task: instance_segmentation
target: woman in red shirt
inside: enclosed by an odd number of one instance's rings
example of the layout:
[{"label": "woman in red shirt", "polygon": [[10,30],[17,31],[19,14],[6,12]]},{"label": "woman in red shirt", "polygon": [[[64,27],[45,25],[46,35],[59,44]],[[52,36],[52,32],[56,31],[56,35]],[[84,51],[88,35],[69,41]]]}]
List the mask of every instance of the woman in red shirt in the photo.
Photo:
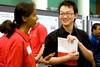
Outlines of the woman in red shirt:
[{"label": "woman in red shirt", "polygon": [[[21,2],[23,3],[19,3],[15,8],[14,13],[14,20],[13,24],[12,22],[13,26],[10,31],[10,33],[8,33],[9,37],[10,37],[7,44],[5,48],[5,55],[6,53],[5,60],[6,58],[5,66],[8,67],[36,67],[35,56],[34,58],[34,53],[31,49],[30,44],[31,46],[30,40],[30,36],[28,34],[29,29],[35,25],[38,19],[36,12],[35,5],[34,3],[29,3]],[[53,54],[51,54],[49,55],[42,60],[41,62],[48,64],[49,62],[48,60],[53,56],[55,55]]]},{"label": "woman in red shirt", "polygon": [[4,56],[5,58],[5,46],[6,46],[10,35],[7,34],[9,34],[11,29],[13,25],[12,26],[12,21],[8,20],[5,20],[0,26],[0,32],[4,34],[1,38],[0,36],[0,67],[4,67],[5,60]]},{"label": "woman in red shirt", "polygon": [[21,2],[23,3],[19,3],[15,8],[14,13],[14,21],[13,23],[14,27],[12,29],[10,35],[11,33],[9,41],[7,44],[6,49],[6,64],[5,62],[6,67],[36,67],[36,65],[34,55],[31,49],[30,44],[30,38],[28,34],[28,32],[30,28],[31,27],[35,25],[38,18],[36,14],[36,12],[35,5],[33,3],[29,3]]}]

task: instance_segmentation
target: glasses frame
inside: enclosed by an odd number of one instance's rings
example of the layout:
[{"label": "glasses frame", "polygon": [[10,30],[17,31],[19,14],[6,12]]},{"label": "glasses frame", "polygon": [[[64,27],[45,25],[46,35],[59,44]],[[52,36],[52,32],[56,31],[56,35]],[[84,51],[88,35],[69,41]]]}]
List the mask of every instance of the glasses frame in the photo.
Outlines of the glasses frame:
[{"label": "glasses frame", "polygon": [[61,17],[62,16],[66,16],[64,15],[68,16],[72,16],[74,13],[67,13],[69,12],[63,13],[65,12],[60,12]]}]

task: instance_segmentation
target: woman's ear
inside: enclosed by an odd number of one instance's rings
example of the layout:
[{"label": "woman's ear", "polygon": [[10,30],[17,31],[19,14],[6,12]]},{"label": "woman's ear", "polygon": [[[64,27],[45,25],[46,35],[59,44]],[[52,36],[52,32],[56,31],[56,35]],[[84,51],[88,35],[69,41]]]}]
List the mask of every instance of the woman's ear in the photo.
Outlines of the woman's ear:
[{"label": "woman's ear", "polygon": [[22,16],[22,20],[25,22],[27,22],[27,17],[26,16]]}]

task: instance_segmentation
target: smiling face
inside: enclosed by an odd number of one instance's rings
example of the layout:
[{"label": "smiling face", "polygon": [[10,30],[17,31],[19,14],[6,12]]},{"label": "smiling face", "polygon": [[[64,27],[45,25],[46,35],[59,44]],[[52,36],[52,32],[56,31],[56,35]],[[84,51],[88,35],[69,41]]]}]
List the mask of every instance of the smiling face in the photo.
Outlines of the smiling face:
[{"label": "smiling face", "polygon": [[77,13],[75,14],[72,6],[68,7],[69,6],[63,6],[65,5],[61,6],[60,11],[59,18],[61,22],[63,25],[64,26],[69,26],[74,24],[74,19],[78,18],[77,17]]}]

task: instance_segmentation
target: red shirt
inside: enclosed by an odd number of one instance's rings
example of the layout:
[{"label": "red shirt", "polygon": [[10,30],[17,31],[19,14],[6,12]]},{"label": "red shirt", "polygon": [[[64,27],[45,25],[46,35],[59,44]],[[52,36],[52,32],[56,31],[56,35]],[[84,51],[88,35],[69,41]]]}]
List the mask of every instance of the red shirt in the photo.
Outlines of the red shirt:
[{"label": "red shirt", "polygon": [[7,45],[8,37],[7,39],[6,35],[3,35],[0,39],[0,67],[4,67],[5,59],[4,55],[5,57],[5,46]]},{"label": "red shirt", "polygon": [[21,31],[17,29],[16,28],[15,32],[10,38],[6,48],[6,55],[7,53],[6,59],[7,57],[6,67],[36,67],[36,65],[34,55],[30,47],[30,40],[29,36],[24,33]]},{"label": "red shirt", "polygon": [[39,23],[37,23],[36,26],[31,29],[29,33],[31,38],[31,41],[32,45],[31,43],[32,50],[36,53],[34,54],[38,54],[42,46],[43,43],[44,45],[45,38],[47,35],[47,31],[46,27]]}]

